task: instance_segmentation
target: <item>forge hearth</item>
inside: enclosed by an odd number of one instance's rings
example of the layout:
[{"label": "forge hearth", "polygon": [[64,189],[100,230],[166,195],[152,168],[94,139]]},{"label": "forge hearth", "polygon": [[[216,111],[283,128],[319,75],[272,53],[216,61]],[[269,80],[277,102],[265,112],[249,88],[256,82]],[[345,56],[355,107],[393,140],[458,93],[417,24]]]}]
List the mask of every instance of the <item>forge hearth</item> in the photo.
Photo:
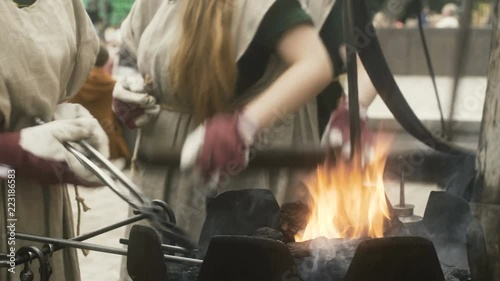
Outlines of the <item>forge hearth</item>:
[{"label": "forge hearth", "polygon": [[[352,240],[319,238],[308,241],[285,244],[281,242],[265,238],[244,236],[216,236],[205,257],[205,264],[201,266],[178,266],[169,268],[170,280],[179,281],[273,281],[289,280],[300,281],[383,281],[399,280],[410,281],[464,281],[471,280],[469,269],[440,264],[432,242],[420,237],[396,237],[371,239],[365,238]],[[288,276],[284,280],[277,276]]]},{"label": "forge hearth", "polygon": [[[466,202],[444,192],[433,192],[430,197],[423,221],[408,228],[397,219],[389,203],[390,218],[384,223],[384,238],[370,238],[366,237],[353,239],[341,238],[329,239],[322,237],[295,243],[293,236],[304,227],[309,210],[305,204],[298,202],[285,204],[276,210],[276,204],[268,194],[261,200],[252,195],[253,200],[259,200],[259,208],[252,208],[252,215],[240,211],[234,212],[229,208],[217,215],[229,216],[228,220],[222,217],[211,218],[210,229],[217,229],[217,221],[234,233],[226,233],[221,236],[221,231],[210,237],[204,237],[205,241],[211,241],[206,254],[202,251],[198,252],[196,257],[204,259],[204,264],[200,266],[169,265],[170,281],[280,281],[284,280],[305,281],[393,281],[428,281],[454,281],[481,280],[470,276],[477,276],[478,266],[477,257],[483,256],[478,251],[483,236],[474,235],[478,231],[469,227],[470,219]],[[228,228],[226,221],[237,222],[236,214],[245,218],[260,217],[273,218],[267,221],[261,219],[258,223],[245,221],[241,230],[235,224]],[[249,200],[237,199],[239,195],[250,196],[250,191],[230,193],[227,199],[231,197],[231,202],[245,202],[245,207],[255,205]],[[267,192],[260,190],[259,194]]]},{"label": "forge hearth", "polygon": [[441,264],[431,241],[425,238],[409,236],[405,237],[392,237],[371,239],[367,238],[350,240],[321,238],[299,243],[292,243],[287,245],[294,256],[300,275],[304,281],[315,281],[326,280],[335,281],[339,280],[350,281],[385,281],[390,280],[419,281],[423,280],[430,281],[436,280],[457,281],[463,281],[470,280],[470,273],[468,268],[463,268]]}]

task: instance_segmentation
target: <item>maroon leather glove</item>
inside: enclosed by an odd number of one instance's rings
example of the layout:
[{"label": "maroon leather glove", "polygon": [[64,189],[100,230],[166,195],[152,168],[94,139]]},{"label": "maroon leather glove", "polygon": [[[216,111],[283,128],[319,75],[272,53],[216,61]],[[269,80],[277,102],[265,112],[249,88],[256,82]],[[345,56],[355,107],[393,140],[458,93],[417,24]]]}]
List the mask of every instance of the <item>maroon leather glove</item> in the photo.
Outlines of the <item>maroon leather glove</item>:
[{"label": "maroon leather glove", "polygon": [[182,149],[181,162],[181,169],[187,169],[194,166],[198,167],[205,178],[219,174],[224,171],[230,175],[235,175],[242,171],[248,165],[249,147],[253,142],[258,128],[248,119],[237,113],[232,114],[218,114],[208,120],[189,135]]},{"label": "maroon leather glove", "polygon": [[113,110],[118,118],[127,128],[132,129],[139,128],[135,122],[138,117],[144,115],[145,109],[136,104],[131,103],[127,103],[117,99],[113,99]]},{"label": "maroon leather glove", "polygon": [[147,84],[141,79],[128,78],[118,83],[116,83],[113,92],[113,110],[122,123],[126,126],[131,129],[137,128],[145,125],[155,118],[160,112],[160,106],[156,104],[156,100],[153,96],[146,94],[148,87],[151,87],[152,82],[148,80]]},{"label": "maroon leather glove", "polygon": [[[347,103],[344,97],[341,100],[339,105],[336,110],[332,112],[329,122],[322,138],[322,144],[328,146],[333,149],[341,148],[342,154],[346,157],[350,157],[351,150],[350,135],[350,131],[349,112]],[[361,142],[363,153],[363,161],[369,160],[365,163],[371,162],[371,156],[372,158],[374,136],[367,124],[366,111],[365,109],[360,109]]]}]

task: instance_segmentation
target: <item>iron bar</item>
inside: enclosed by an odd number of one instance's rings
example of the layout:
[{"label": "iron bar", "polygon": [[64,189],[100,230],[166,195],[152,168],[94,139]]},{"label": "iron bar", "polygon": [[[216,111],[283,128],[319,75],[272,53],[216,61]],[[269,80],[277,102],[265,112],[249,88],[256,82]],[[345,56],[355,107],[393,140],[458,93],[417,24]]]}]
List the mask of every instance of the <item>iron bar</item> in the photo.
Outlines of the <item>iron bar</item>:
[{"label": "iron bar", "polygon": [[[250,148],[249,164],[248,169],[261,169],[282,167],[285,168],[314,168],[325,161],[327,154],[327,149],[317,147],[309,148],[303,147],[305,148],[267,148],[263,149],[255,148]],[[158,165],[162,165],[174,167],[179,167],[180,163],[181,151],[180,149],[174,149],[168,152],[162,152],[161,155],[156,155],[152,157],[145,158],[144,156],[138,155],[138,160]]]},{"label": "iron bar", "polygon": [[124,220],[113,224],[108,226],[103,227],[94,231],[78,236],[71,239],[69,240],[79,241],[83,241],[94,237],[99,235],[113,230],[133,223],[140,221],[148,217],[144,214],[139,214],[134,216],[133,216]]},{"label": "iron bar", "polygon": [[20,233],[16,233],[17,238],[28,241],[52,244],[56,246],[61,248],[66,247],[70,247],[74,248],[91,250],[106,253],[121,255],[126,255],[126,250],[122,249],[105,246],[97,245],[78,241],[61,239],[40,236],[28,234]]},{"label": "iron bar", "polygon": [[[146,218],[146,215],[140,214],[126,219],[122,221],[96,230],[73,238],[69,239],[69,241],[83,241],[113,230],[126,225],[137,222]],[[18,265],[26,262],[28,258],[22,257],[17,257],[15,260],[15,264]],[[0,267],[6,267],[10,266],[8,261],[0,261]],[[58,245],[53,245],[53,252],[57,251],[65,247]],[[49,248],[43,248],[42,251],[45,254],[49,254],[51,250],[49,246]],[[20,233],[16,233],[16,237],[20,239],[27,234]],[[0,259],[7,258],[7,256],[1,253]]]},{"label": "iron bar", "polygon": [[[357,47],[354,39],[353,4],[352,0],[343,0],[344,32],[346,41],[347,63],[348,85],[348,96],[350,132],[350,137],[351,149],[350,153],[351,159],[361,166],[362,149],[361,140],[361,127],[358,90]],[[359,159],[354,159],[356,157]]]},{"label": "iron bar", "polygon": [[451,94],[450,109],[448,119],[448,124],[447,128],[448,138],[449,142],[453,140],[453,130],[455,113],[458,96],[459,84],[467,63],[467,59],[469,54],[470,36],[470,25],[472,21],[472,14],[474,2],[473,0],[465,0],[463,3],[463,11],[460,19],[459,30],[457,34],[457,42],[455,50],[455,61],[452,90]]},{"label": "iron bar", "polygon": [[[69,143],[65,141],[63,144],[67,150],[73,154],[84,166],[90,170],[100,179],[102,183],[106,185],[118,196],[127,203],[134,209],[140,209],[145,207],[149,207],[149,201],[147,202],[137,186],[136,186],[117,168],[108,160],[89,144],[85,141],[80,141],[79,144],[84,148],[116,178],[128,189],[139,203],[133,202],[130,198],[120,191],[114,180],[94,163]],[[41,118],[34,118],[34,122],[39,125],[46,124]]]},{"label": "iron bar", "polygon": [[[85,249],[95,251],[112,254],[118,255],[127,256],[127,250],[123,249],[99,245],[77,241],[71,240],[59,239],[27,234],[18,233],[17,237],[24,240],[43,243],[48,243],[53,244],[57,246],[70,247],[81,249]],[[169,255],[164,255],[165,260],[170,262],[191,263],[200,264],[203,262],[202,260]]]},{"label": "iron bar", "polygon": [[[174,252],[187,254],[191,254],[192,252],[185,248],[177,246],[162,244],[162,249],[165,250]],[[129,239],[127,239],[121,238],[123,239],[119,239],[119,243],[123,244],[124,245],[129,245]]]},{"label": "iron bar", "polygon": [[405,178],[403,163],[403,159],[404,159],[401,155],[399,158],[400,177],[400,204],[398,204],[402,207],[405,207]]},{"label": "iron bar", "polygon": [[447,134],[443,111],[441,102],[439,94],[435,77],[436,77],[432,63],[430,54],[425,34],[423,26],[423,4],[421,1],[417,1],[417,5],[419,6],[418,25],[419,32],[423,47],[424,55],[433,86],[438,108],[440,115],[441,133],[441,137],[446,138]]},{"label": "iron bar", "polygon": [[133,193],[134,197],[138,199],[142,204],[146,203],[146,200],[138,187],[113,164],[105,157],[101,154],[86,141],[84,140],[79,143],[89,152],[90,152],[93,157],[107,169],[123,184]]}]

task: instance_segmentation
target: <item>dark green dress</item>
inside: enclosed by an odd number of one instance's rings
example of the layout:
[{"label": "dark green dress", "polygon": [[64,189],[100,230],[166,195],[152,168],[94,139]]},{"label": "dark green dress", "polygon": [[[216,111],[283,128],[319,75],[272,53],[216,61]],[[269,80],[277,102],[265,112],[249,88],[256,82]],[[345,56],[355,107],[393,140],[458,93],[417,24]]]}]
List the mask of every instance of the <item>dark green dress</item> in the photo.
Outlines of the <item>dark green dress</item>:
[{"label": "dark green dress", "polygon": [[[258,81],[264,74],[268,61],[275,50],[276,45],[278,41],[286,31],[300,24],[313,24],[310,16],[301,8],[300,3],[296,0],[278,0],[267,13],[262,22],[249,48],[238,62],[239,76],[240,77],[237,87],[237,93],[242,93]],[[342,7],[342,1],[338,0],[335,4],[320,32],[320,36],[328,51],[335,73],[336,77],[345,72],[345,68],[344,63],[340,55],[339,50],[344,41],[343,30]],[[338,81],[334,81],[321,93],[317,96],[318,118],[318,126],[321,135],[329,120],[330,114],[336,107],[339,99],[343,91],[342,87]]]}]

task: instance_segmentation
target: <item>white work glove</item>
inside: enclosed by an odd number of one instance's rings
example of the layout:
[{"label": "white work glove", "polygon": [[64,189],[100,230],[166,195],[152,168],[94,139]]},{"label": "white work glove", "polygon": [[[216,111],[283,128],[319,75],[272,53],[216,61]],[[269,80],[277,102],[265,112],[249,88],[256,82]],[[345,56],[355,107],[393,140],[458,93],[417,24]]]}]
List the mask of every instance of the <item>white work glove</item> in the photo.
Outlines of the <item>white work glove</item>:
[{"label": "white work glove", "polygon": [[147,94],[146,87],[147,86],[143,79],[128,77],[123,80],[123,81],[116,83],[113,93],[113,110],[124,125],[131,129],[141,127],[147,124],[158,116],[161,110],[160,106],[156,104],[156,100],[152,95]]},{"label": "white work glove", "polygon": [[[88,118],[95,119],[88,110],[79,104],[71,103],[64,103],[57,105],[54,114],[54,120],[69,120],[81,118]],[[94,138],[94,142],[92,145],[97,151],[105,157],[109,158],[110,153],[109,148],[109,140],[107,135],[102,126],[97,126],[94,130],[93,134]],[[75,143],[72,145],[85,155],[86,151],[77,144]]]},{"label": "white work glove", "polygon": [[70,183],[87,186],[97,186],[102,185],[98,179],[88,170],[63,146],[62,142],[77,142],[82,140],[86,140],[92,145],[97,148],[102,147],[102,139],[99,135],[100,126],[96,119],[83,117],[81,118],[66,120],[60,120],[33,127],[23,129],[19,132],[7,133],[0,134],[0,144],[5,153],[1,153],[0,158],[0,163],[15,169],[16,174],[22,175],[44,184]]}]

